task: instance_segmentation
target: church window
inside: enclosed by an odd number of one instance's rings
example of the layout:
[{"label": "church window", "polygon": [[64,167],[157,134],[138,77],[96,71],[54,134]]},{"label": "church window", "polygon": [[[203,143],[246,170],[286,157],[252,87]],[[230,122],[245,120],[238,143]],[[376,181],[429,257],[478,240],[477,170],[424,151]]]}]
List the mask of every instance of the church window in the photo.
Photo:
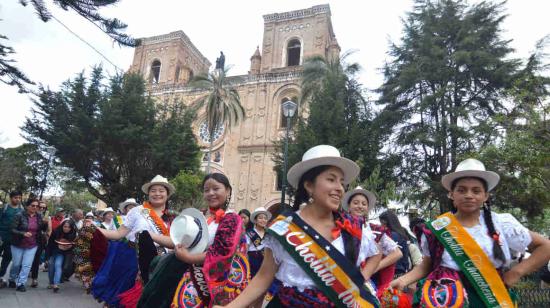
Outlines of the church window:
[{"label": "church window", "polygon": [[154,60],[151,65],[150,76],[150,82],[153,83],[158,83],[160,78],[160,76],[161,62],[158,60]]},{"label": "church window", "polygon": [[290,40],[287,46],[287,66],[295,66],[300,65],[301,45],[300,41],[297,39],[292,39],[294,40]]}]

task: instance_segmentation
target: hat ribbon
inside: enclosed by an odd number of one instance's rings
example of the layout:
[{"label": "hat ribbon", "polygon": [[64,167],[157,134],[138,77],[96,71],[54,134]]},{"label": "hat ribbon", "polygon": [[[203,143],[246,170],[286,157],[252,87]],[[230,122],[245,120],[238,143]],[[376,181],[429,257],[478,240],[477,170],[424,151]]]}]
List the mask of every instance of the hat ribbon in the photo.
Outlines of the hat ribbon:
[{"label": "hat ribbon", "polygon": [[199,219],[195,217],[194,216],[194,221],[197,225],[199,228],[199,230],[193,241],[189,247],[187,247],[187,249],[191,249],[195,247],[199,242],[202,237],[202,235],[203,229]]}]

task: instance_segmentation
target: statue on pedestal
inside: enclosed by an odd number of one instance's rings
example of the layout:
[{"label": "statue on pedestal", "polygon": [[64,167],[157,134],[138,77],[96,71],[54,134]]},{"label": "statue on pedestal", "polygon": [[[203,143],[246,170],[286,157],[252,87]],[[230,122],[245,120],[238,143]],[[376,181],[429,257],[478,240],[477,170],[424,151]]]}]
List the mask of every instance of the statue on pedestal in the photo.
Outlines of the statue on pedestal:
[{"label": "statue on pedestal", "polygon": [[225,57],[222,51],[220,51],[220,58],[219,56],[216,60],[216,64],[215,69],[221,69],[223,70],[225,66]]}]

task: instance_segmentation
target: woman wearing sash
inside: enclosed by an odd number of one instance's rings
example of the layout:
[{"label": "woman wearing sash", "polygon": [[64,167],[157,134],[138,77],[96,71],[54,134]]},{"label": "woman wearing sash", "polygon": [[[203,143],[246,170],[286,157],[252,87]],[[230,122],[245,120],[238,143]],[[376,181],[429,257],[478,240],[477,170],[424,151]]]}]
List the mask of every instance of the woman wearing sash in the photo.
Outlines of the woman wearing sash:
[{"label": "woman wearing sash", "polygon": [[[455,172],[442,176],[442,186],[447,189],[454,208],[452,212],[443,214],[433,221],[427,223],[422,231],[421,242],[421,250],[424,256],[422,263],[407,274],[391,282],[392,287],[402,289],[410,284],[420,280],[419,288],[415,296],[415,304],[419,307],[513,307],[517,304],[508,288],[513,286],[524,276],[535,270],[550,259],[550,241],[538,234],[529,230],[522,225],[511,215],[506,213],[500,214],[492,212],[488,200],[490,191],[499,183],[499,176],[495,172],[487,171],[480,161],[473,159],[466,159],[458,165]],[[531,256],[510,268],[511,252],[522,252],[527,249],[531,252]]]},{"label": "woman wearing sash", "polygon": [[251,220],[254,224],[254,227],[250,229],[246,232],[246,236],[248,247],[248,261],[249,259],[251,278],[252,278],[256,275],[262,263],[264,254],[264,250],[263,239],[265,235],[265,230],[267,223],[271,218],[271,213],[267,211],[264,207],[260,207],[255,209],[251,216]]},{"label": "woman wearing sash", "polygon": [[232,188],[227,177],[220,173],[212,173],[205,176],[202,183],[203,197],[208,205],[210,214],[208,220],[208,245],[205,252],[197,253],[192,253],[180,244],[176,245],[176,257],[187,265],[190,265],[183,275],[173,296],[172,307],[209,307],[226,304],[233,300],[248,284],[250,275],[249,266],[246,255],[247,251],[246,239],[241,217],[236,213],[228,209],[232,192]]},{"label": "woman wearing sash", "polygon": [[340,214],[338,210],[344,193],[344,187],[356,178],[360,168],[352,161],[342,157],[336,148],[326,145],[319,145],[308,150],[303,156],[302,161],[294,165],[288,172],[288,181],[296,190],[294,208],[294,212],[285,212],[274,219],[264,240],[265,250],[264,259],[259,271],[249,285],[240,296],[226,307],[247,307],[269,290],[266,298],[269,302],[268,307],[371,307],[378,305],[376,298],[365,286],[381,257],[375,243],[368,234],[362,233],[358,224],[354,218]]},{"label": "woman wearing sash", "polygon": [[100,225],[100,228],[108,230],[117,230],[120,225],[116,219],[115,211],[110,207],[108,207],[102,212],[103,220]]},{"label": "woman wearing sash", "polygon": [[359,186],[354,189],[347,192],[344,196],[342,204],[343,210],[349,212],[349,214],[361,220],[363,232],[370,233],[380,247],[382,254],[382,259],[378,265],[373,276],[373,280],[377,288],[377,295],[380,299],[383,291],[387,288],[394,277],[395,271],[395,263],[402,257],[402,253],[397,244],[391,237],[390,230],[383,226],[368,222],[368,217],[375,207],[376,201],[376,197],[373,193]]},{"label": "woman wearing sash", "polygon": [[[117,230],[98,229],[107,239],[112,240],[106,257],[99,271],[92,282],[92,292],[95,297],[103,301],[109,306],[135,307],[141,294],[142,284],[147,282],[149,273],[149,265],[154,256],[165,252],[164,247],[174,247],[169,235],[169,226],[171,218],[166,212],[166,206],[168,199],[175,191],[175,187],[164,177],[157,175],[150,182],[143,185],[141,190],[148,195],[148,200],[141,205],[134,208],[129,211],[123,224]],[[135,252],[139,246],[139,255]],[[137,270],[141,271],[139,276]]]}]

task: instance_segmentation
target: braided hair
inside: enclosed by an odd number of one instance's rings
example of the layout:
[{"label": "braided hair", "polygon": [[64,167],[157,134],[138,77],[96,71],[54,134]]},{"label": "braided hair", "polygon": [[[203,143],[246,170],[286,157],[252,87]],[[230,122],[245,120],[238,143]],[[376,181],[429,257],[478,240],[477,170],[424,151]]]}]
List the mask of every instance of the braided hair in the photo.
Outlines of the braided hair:
[{"label": "braided hair", "polygon": [[[483,211],[483,217],[488,230],[488,234],[493,240],[493,253],[494,257],[504,263],[506,262],[506,258],[502,249],[500,245],[499,234],[496,230],[492,217],[491,204],[489,197],[482,207]],[[483,183],[484,188],[486,193],[488,191],[488,186],[487,182],[483,179],[478,177],[467,177],[469,178],[476,179]],[[451,190],[455,190],[454,189],[458,181],[466,178],[464,177],[462,178],[458,178],[453,181],[451,185]],[[453,208],[453,213],[456,212],[456,208]]]}]

